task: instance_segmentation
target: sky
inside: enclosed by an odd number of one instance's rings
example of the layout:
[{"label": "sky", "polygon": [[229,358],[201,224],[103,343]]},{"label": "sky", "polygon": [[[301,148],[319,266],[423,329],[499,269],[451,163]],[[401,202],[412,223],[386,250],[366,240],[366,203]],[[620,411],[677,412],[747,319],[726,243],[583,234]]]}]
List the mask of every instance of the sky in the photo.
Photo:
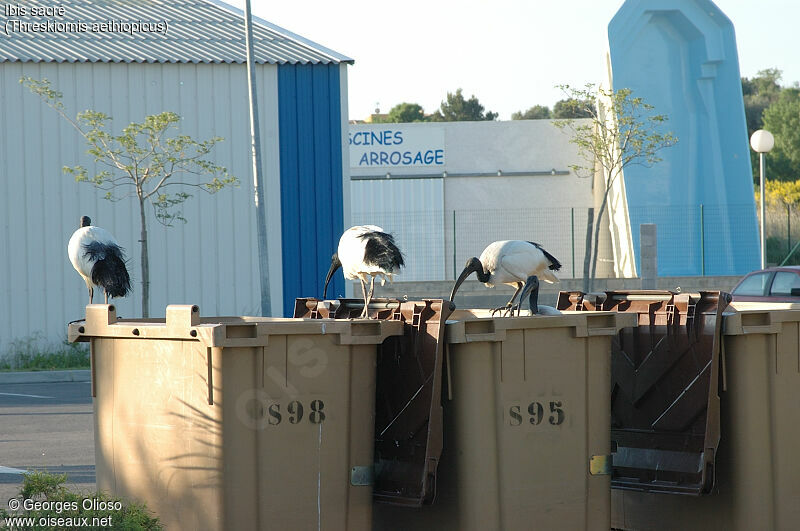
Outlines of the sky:
[{"label": "sky", "polygon": [[[475,95],[487,110],[499,113],[499,120],[510,120],[512,112],[523,111],[537,104],[551,107],[565,95],[554,86],[561,84],[580,85],[603,82],[608,23],[624,2],[620,0],[409,0],[390,2],[359,0],[282,2],[251,0],[254,15],[356,60],[348,69],[349,119],[364,119],[376,109],[386,113],[399,102],[419,103],[427,114],[436,111],[448,93],[462,87],[465,98]],[[781,84],[788,87],[800,81],[800,33],[796,22],[800,19],[800,0],[717,0],[713,3],[729,17],[735,27],[741,76],[752,77],[765,68],[777,68],[783,72]],[[244,0],[228,0],[232,5],[244,9]],[[669,0],[650,0],[659,3]]]}]

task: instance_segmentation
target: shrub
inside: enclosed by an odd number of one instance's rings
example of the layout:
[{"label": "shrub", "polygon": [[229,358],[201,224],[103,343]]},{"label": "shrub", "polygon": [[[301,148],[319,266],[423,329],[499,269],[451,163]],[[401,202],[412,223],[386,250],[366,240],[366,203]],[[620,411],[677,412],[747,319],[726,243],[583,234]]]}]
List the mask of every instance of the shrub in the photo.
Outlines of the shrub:
[{"label": "shrub", "polygon": [[[58,524],[50,525],[60,519],[69,519],[74,522],[85,518],[89,525],[102,520],[110,523],[108,527],[117,530],[132,531],[137,530],[154,531],[163,529],[157,518],[151,514],[144,504],[126,501],[99,493],[84,494],[71,491],[64,486],[67,474],[52,474],[45,472],[36,471],[25,473],[20,495],[21,500],[31,500],[35,502],[46,502],[28,510],[23,508],[13,513],[0,507],[0,517],[8,523],[9,517],[17,517],[16,525],[8,525],[12,529],[61,530]],[[33,524],[24,524],[24,519]]]},{"label": "shrub", "polygon": [[12,341],[4,354],[0,355],[0,370],[48,370],[90,368],[89,352],[85,343],[70,343],[66,341],[54,344],[46,342],[39,333],[29,337]]}]

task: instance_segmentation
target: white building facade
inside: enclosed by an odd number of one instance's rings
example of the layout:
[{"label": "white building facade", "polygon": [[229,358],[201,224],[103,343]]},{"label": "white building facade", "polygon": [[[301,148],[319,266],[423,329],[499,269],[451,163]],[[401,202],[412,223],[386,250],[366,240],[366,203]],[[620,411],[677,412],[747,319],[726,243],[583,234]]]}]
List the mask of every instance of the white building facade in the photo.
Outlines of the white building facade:
[{"label": "white building facade", "polygon": [[[128,256],[134,293],[114,302],[121,317],[142,316],[139,206],[134,196],[114,203],[103,199],[104,192],[62,173],[62,166],[84,165],[92,175],[104,167],[95,164],[83,138],[60,116],[20,83],[21,77],[47,78],[62,95],[65,111],[69,117],[89,108],[114,117],[108,132],[117,135],[131,122],[142,122],[147,115],[170,111],[181,115],[180,128],[171,134],[186,134],[198,140],[224,137],[208,157],[240,179],[240,185],[211,195],[192,188],[182,211],[188,222],[167,229],[158,223],[151,209],[147,211],[150,266],[150,316],[163,316],[168,304],[198,304],[202,315],[261,315],[260,282],[242,12],[220,2],[189,0],[120,3],[111,1],[41,1],[40,5],[64,5],[65,20],[166,20],[169,24],[167,35],[87,32],[19,33],[0,39],[0,354],[13,342],[41,338],[51,343],[66,338],[66,323],[83,317],[88,298],[85,284],[67,259],[67,243],[83,214],[114,234]],[[353,60],[259,19],[254,24],[255,51],[269,253],[269,275],[272,315],[285,315],[296,297],[320,295],[332,251],[344,226],[346,197],[347,66]],[[102,294],[96,290],[94,303],[102,303]],[[35,17],[25,16],[26,23],[42,22]]]},{"label": "white building facade", "polygon": [[393,124],[350,124],[349,140],[352,224],[369,223],[376,224],[393,233],[406,256],[406,268],[398,280],[407,281],[447,280],[456,277],[468,258],[479,254],[488,243],[502,239],[521,239],[540,243],[560,260],[563,266],[561,277],[582,277],[588,209],[593,206],[592,179],[579,177],[569,168],[573,164],[584,164],[566,132],[559,129],[549,120],[500,121]]}]

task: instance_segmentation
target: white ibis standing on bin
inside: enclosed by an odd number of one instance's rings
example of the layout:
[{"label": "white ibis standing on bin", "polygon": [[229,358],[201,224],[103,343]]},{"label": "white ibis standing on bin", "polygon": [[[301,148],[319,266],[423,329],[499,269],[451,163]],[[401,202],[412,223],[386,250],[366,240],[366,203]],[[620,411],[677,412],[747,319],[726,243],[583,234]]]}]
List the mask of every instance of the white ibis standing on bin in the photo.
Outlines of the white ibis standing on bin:
[{"label": "white ibis standing on bin", "polygon": [[[340,239],[337,252],[332,255],[331,265],[325,281],[323,299],[326,298],[328,284],[335,271],[341,266],[345,278],[349,280],[360,279],[364,300],[364,307],[361,317],[368,317],[368,306],[373,294],[375,277],[381,277],[381,285],[385,284],[387,278],[392,281],[394,275],[398,274],[404,263],[403,255],[395,243],[392,235],[387,233],[380,227],[373,225],[362,225],[352,227],[345,231]],[[370,284],[369,290],[365,287],[368,279]]]},{"label": "white ibis standing on bin", "polygon": [[[560,282],[553,272],[561,269],[561,263],[538,243],[518,240],[495,241],[484,249],[479,258],[473,257],[467,261],[464,269],[454,284],[450,298],[452,302],[459,286],[474,271],[478,279],[489,287],[499,284],[506,284],[516,287],[515,293],[504,307],[497,308],[492,312],[505,311],[507,315],[513,315],[514,310],[519,314],[522,303],[526,295],[530,293],[530,305],[532,314],[538,313],[538,298],[539,278],[549,283]],[[519,293],[519,303],[513,303]]]},{"label": "white ibis standing on bin", "polygon": [[74,232],[68,244],[68,255],[75,269],[83,278],[87,286],[89,294],[89,303],[93,303],[93,294],[95,286],[102,288],[105,295],[105,301],[107,305],[109,297],[123,297],[131,290],[129,274],[126,267],[123,251],[110,232],[100,227],[91,225],[91,219],[87,216],[82,216],[79,229]]}]

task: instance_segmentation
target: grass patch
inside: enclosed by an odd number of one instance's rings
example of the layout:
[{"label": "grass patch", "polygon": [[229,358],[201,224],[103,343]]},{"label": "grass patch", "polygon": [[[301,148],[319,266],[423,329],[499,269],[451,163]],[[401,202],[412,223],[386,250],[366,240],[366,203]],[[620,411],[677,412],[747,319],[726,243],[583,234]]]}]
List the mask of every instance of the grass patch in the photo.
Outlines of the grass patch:
[{"label": "grass patch", "polygon": [[[767,238],[766,243],[766,259],[767,263],[780,265],[786,257],[791,249],[787,244],[786,239],[772,236]],[[800,265],[800,250],[796,250],[787,261],[785,265]],[[794,245],[796,241],[791,244]]]},{"label": "grass patch", "polygon": [[75,369],[88,369],[90,365],[88,346],[84,343],[70,343],[65,340],[61,343],[48,343],[38,334],[27,338],[14,340],[10,344],[5,353],[0,354],[0,371],[37,371]]},{"label": "grass patch", "polygon": [[23,474],[24,479],[19,498],[21,509],[13,512],[0,507],[0,518],[6,521],[10,517],[28,518],[28,524],[18,519],[14,529],[58,530],[63,529],[66,521],[73,524],[84,522],[91,526],[93,522],[103,522],[102,527],[118,530],[137,530],[154,531],[163,529],[157,517],[151,514],[144,504],[110,497],[101,493],[86,494],[71,491],[64,486],[67,474],[53,474],[37,471]]}]

